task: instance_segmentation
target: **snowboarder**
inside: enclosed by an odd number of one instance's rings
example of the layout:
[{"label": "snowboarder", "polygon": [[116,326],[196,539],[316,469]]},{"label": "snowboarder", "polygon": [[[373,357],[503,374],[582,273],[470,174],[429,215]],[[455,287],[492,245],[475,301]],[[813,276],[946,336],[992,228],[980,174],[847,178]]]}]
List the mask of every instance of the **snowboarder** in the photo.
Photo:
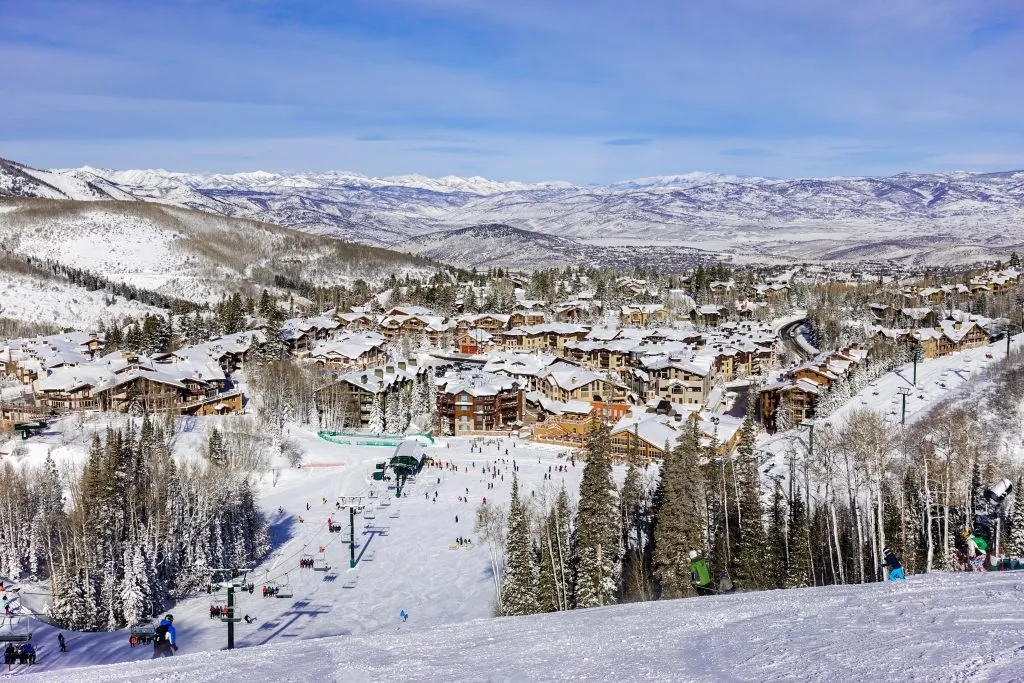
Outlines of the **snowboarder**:
[{"label": "snowboarder", "polygon": [[714,591],[708,567],[704,559],[700,557],[696,550],[691,550],[689,554],[690,562],[690,569],[692,581],[695,590],[699,596],[712,595]]},{"label": "snowboarder", "polygon": [[250,624],[256,621],[256,618],[246,614],[244,617],[245,623]]},{"label": "snowboarder", "polygon": [[883,550],[884,556],[884,562],[882,566],[883,569],[888,568],[888,581],[901,580],[905,580],[904,570],[900,561],[894,552],[889,547]]},{"label": "snowboarder", "polygon": [[405,622],[407,621],[409,615],[403,610],[405,609],[401,610],[399,615],[401,619]]},{"label": "snowboarder", "polygon": [[58,640],[60,651],[66,653],[67,651],[65,639],[62,633],[58,633]]},{"label": "snowboarder", "polygon": [[173,624],[174,619],[172,614],[167,614],[160,623],[155,631],[154,640],[154,652],[153,659],[170,656],[177,650],[175,631]]},{"label": "snowboarder", "polygon": [[967,557],[972,567],[972,571],[985,572],[985,558],[988,546],[986,540],[970,531],[965,530],[963,534],[967,548]]}]

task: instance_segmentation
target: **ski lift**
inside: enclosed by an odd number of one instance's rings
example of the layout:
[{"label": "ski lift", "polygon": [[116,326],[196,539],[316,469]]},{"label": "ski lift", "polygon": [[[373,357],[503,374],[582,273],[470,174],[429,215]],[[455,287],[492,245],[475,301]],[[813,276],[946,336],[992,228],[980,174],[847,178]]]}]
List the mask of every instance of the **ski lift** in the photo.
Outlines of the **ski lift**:
[{"label": "ski lift", "polygon": [[375,519],[375,512],[371,507],[367,507],[363,513],[363,519],[370,520]]},{"label": "ski lift", "polygon": [[326,571],[331,567],[327,562],[325,553],[321,553],[320,557],[315,558],[313,563],[313,567],[314,571]]},{"label": "ski lift", "polygon": [[32,632],[29,628],[29,624],[25,619],[24,615],[15,615],[13,614],[9,616],[11,628],[10,633],[0,633],[0,643],[19,643],[30,642],[33,636]]},{"label": "ski lift", "polygon": [[133,626],[130,631],[130,635],[136,639],[137,643],[143,644],[147,644],[151,642],[155,639],[155,628],[152,626]]},{"label": "ski lift", "polygon": [[210,602],[210,609],[209,611],[210,619],[214,619],[222,617],[227,611],[227,603],[223,600],[214,600]]},{"label": "ski lift", "polygon": [[[278,598],[289,598],[293,597],[293,589],[290,585],[287,573],[286,575],[284,584],[277,587],[275,595]],[[314,563],[314,569],[316,568]]]},{"label": "ski lift", "polygon": [[314,564],[314,556],[311,554],[301,554],[300,557],[300,568],[312,568]]},{"label": "ski lift", "polygon": [[220,621],[224,623],[234,622],[235,623],[242,621],[242,618],[235,615],[236,610],[238,606],[232,606],[230,607],[225,607],[221,617],[220,616]]}]

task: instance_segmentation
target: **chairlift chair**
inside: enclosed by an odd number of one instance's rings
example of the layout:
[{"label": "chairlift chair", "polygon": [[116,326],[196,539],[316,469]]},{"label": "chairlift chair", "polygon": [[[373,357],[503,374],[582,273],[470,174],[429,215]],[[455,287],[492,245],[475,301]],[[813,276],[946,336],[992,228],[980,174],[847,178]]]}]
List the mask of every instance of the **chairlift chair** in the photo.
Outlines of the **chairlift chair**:
[{"label": "chairlift chair", "polygon": [[309,568],[313,566],[314,562],[314,556],[311,554],[301,554],[300,557],[300,568]]},{"label": "chairlift chair", "polygon": [[316,571],[327,571],[330,567],[326,560],[325,554],[321,554],[321,556],[314,559],[313,568]]},{"label": "chairlift chair", "polygon": [[13,614],[9,616],[11,627],[10,633],[6,633],[0,634],[0,643],[22,643],[31,641],[33,634],[29,627],[29,623],[24,621],[24,615],[17,615]]},{"label": "chairlift chair", "polygon": [[[293,597],[293,589],[290,584],[287,573],[285,576],[285,584],[277,586],[277,590],[276,595],[277,598],[289,598]],[[314,570],[315,568],[315,562],[314,564]]]}]

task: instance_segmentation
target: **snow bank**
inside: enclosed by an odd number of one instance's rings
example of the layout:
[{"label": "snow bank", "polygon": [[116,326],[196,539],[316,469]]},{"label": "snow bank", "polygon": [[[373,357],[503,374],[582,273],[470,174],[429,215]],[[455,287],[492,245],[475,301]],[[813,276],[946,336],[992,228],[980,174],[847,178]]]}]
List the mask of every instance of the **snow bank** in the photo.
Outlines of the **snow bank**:
[{"label": "snow bank", "polygon": [[[1014,616],[1024,607],[1024,573],[912,576],[906,582],[765,592],[619,606],[541,616],[482,620],[434,628],[419,628],[413,612],[408,623],[396,623],[389,631],[367,636],[339,637],[188,656],[184,647],[174,659],[76,670],[73,677],[77,682],[200,680],[346,681],[408,680],[413,681],[470,680],[534,681],[555,680],[774,681],[898,680],[929,681],[1019,680],[1024,657]],[[39,681],[67,681],[67,671],[28,677]],[[138,653],[140,658],[151,656],[148,648]]]}]

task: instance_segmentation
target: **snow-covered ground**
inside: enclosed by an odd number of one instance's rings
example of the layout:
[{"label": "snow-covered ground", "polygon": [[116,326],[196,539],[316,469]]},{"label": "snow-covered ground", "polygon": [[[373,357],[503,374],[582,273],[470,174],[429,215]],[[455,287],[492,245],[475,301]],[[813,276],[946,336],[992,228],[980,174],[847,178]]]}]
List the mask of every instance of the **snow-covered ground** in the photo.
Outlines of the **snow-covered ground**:
[{"label": "snow-covered ground", "polygon": [[[909,363],[873,381],[833,413],[818,420],[838,424],[853,411],[867,409],[882,412],[894,427],[900,425],[903,399],[900,390],[905,389],[910,391],[906,399],[906,423],[910,424],[924,416],[941,401],[952,396],[965,396],[977,383],[987,381],[992,364],[1004,362],[1006,355],[1006,341],[1002,341],[980,347],[918,362],[915,384],[913,364]],[[807,430],[796,429],[762,437],[758,446],[766,452],[781,456],[791,447],[803,449],[807,443]],[[1024,349],[1024,333],[1011,338],[1011,350]]]},{"label": "snow-covered ground", "polygon": [[[28,276],[3,273],[0,277],[0,317],[42,323],[49,323],[62,327],[85,329],[94,329],[97,320],[126,317],[140,317],[147,313],[164,315],[165,311],[140,302],[112,296],[106,292],[89,290],[57,279],[47,280]],[[112,297],[115,303],[107,304]]]},{"label": "snow-covered ground", "polygon": [[[628,605],[528,617],[481,620],[438,626],[413,611],[407,624],[392,616],[390,627],[376,633],[303,641],[281,639],[259,647],[227,653],[194,653],[188,642],[190,622],[182,621],[182,648],[173,659],[98,667],[73,672],[53,671],[27,677],[31,680],[94,683],[105,681],[188,681],[195,680],[308,681],[449,680],[504,681],[586,680],[609,681],[1019,681],[1024,652],[1018,632],[1024,623],[1024,573],[1005,573],[913,576],[902,582],[751,593]],[[48,653],[41,661],[82,657],[76,638],[67,654]],[[149,647],[133,653],[136,660],[150,657]],[[345,619],[341,608],[328,619]],[[403,572],[423,571],[409,564]]]},{"label": "snow-covered ground", "polygon": [[[507,506],[513,459],[518,467],[522,494],[532,500],[554,495],[563,483],[574,496],[582,473],[582,462],[573,467],[563,449],[495,438],[481,445],[482,452],[470,452],[473,441],[468,438],[441,440],[425,452],[449,466],[425,468],[401,498],[370,480],[375,464],[392,456],[392,448],[335,445],[319,438],[315,433],[292,426],[289,432],[307,454],[301,469],[282,469],[275,487],[273,473],[265,475],[260,499],[271,523],[274,551],[249,577],[256,585],[256,593],[238,597],[239,614],[256,617],[256,623],[236,625],[236,644],[240,649],[269,644],[281,651],[294,649],[294,642],[317,637],[394,631],[400,610],[412,615],[409,625],[418,629],[490,617],[493,588],[488,551],[478,540],[474,527],[476,509],[483,499]],[[54,671],[58,679],[67,680],[66,668],[146,659],[152,654],[150,648],[129,648],[127,631],[108,633],[66,633],[70,650],[65,656],[56,651],[56,629],[35,621],[30,625],[41,656],[32,671]],[[203,593],[172,606],[182,654],[221,649],[226,645],[226,624],[209,619],[211,596]],[[99,421],[80,427],[68,419],[56,426],[54,435],[28,441],[24,464],[40,464],[49,450],[58,461],[82,460],[90,434],[107,426]],[[340,496],[365,496],[368,514],[356,516],[358,565],[353,571],[348,568],[348,512],[334,507]],[[26,610],[41,611],[48,599],[44,587],[26,586],[23,593]],[[209,420],[200,419],[196,431],[179,436],[180,450],[197,452]],[[293,598],[262,598],[260,587],[269,579],[293,587]],[[302,554],[319,556],[320,546],[332,568],[327,573],[298,568]],[[449,549],[459,536],[477,541],[472,548]],[[343,523],[343,533],[328,533],[327,518]],[[499,469],[497,478],[481,472],[484,467]],[[567,473],[558,474],[558,465],[567,465]],[[550,467],[554,474],[549,482],[544,477]]]}]

